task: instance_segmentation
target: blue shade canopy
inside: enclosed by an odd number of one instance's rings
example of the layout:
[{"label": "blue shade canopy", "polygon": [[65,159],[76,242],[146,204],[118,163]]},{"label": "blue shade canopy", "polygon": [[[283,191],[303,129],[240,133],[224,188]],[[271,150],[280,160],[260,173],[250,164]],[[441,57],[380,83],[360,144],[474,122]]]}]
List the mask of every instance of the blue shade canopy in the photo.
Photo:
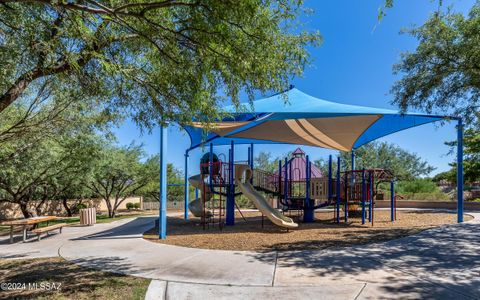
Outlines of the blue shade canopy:
[{"label": "blue shade canopy", "polygon": [[261,144],[281,143],[286,144],[299,144],[346,151],[358,148],[371,141],[390,134],[413,127],[449,118],[444,116],[428,115],[411,113],[401,114],[396,111],[392,110],[342,104],[319,99],[293,88],[285,92],[263,99],[254,101],[252,106],[244,104],[238,111],[234,106],[229,106],[224,109],[232,116],[216,122],[210,132],[205,132],[202,123],[195,123],[191,126],[184,126],[191,139],[191,149],[198,147],[206,143],[212,143],[216,145],[225,145],[230,144],[232,140],[238,144],[254,143]]}]

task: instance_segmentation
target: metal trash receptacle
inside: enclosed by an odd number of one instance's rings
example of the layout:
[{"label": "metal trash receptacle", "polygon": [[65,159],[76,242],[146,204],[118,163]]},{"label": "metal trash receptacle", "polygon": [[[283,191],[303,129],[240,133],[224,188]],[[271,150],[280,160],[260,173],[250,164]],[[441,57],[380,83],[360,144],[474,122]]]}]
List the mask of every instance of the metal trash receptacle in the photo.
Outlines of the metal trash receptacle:
[{"label": "metal trash receptacle", "polygon": [[96,208],[86,208],[84,209],[80,209],[79,214],[80,212],[80,224],[83,225],[94,225],[96,222]]}]

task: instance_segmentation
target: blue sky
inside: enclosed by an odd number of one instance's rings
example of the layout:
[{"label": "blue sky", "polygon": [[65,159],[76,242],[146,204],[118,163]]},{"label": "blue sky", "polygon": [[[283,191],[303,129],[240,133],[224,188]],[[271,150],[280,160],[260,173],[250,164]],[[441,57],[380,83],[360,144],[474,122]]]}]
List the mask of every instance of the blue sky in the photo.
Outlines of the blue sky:
[{"label": "blue sky", "polygon": [[[306,0],[305,6],[314,10],[312,15],[301,17],[306,29],[319,30],[325,40],[320,48],[308,48],[313,60],[312,65],[306,68],[303,78],[295,78],[292,82],[297,88],[315,97],[342,103],[397,109],[389,103],[393,98],[389,91],[396,78],[392,73],[392,65],[399,61],[400,52],[416,49],[417,41],[408,35],[399,33],[401,29],[422,24],[437,7],[439,2],[427,0],[394,0],[394,7],[387,11],[387,16],[377,25],[377,10],[384,0],[356,1],[322,1]],[[394,143],[417,154],[437,168],[432,174],[450,169],[448,163],[453,160],[453,156],[447,156],[449,149],[443,142],[456,139],[455,127],[451,124],[441,126],[432,124],[411,129],[391,135],[380,140]],[[120,144],[143,143],[147,154],[159,153],[159,131],[155,130],[150,134],[142,134],[133,122],[127,120],[124,124],[114,130]],[[190,143],[188,136],[175,126],[170,126],[168,133],[168,161],[180,169],[184,170],[184,154]],[[271,152],[274,158],[298,147],[289,145],[255,145],[255,152],[264,151]],[[444,9],[451,4],[457,12],[467,12],[475,1],[459,0],[455,1],[444,1]],[[302,147],[312,159],[327,158],[329,154],[337,154],[333,151],[311,147]],[[189,168],[190,175],[197,173],[202,149],[191,152]],[[246,159],[247,146],[237,145],[236,150],[236,160]],[[217,147],[215,152],[227,154],[229,148]]]}]

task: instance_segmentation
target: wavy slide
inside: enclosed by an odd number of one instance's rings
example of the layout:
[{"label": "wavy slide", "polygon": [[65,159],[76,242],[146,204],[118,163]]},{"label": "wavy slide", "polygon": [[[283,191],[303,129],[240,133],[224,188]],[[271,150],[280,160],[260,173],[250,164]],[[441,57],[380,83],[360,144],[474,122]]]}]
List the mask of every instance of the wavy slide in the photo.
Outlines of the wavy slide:
[{"label": "wavy slide", "polygon": [[[298,227],[298,224],[294,222],[291,218],[285,216],[280,212],[276,209],[270,206],[262,194],[261,194],[251,185],[250,180],[252,177],[252,171],[248,165],[242,165],[235,165],[235,181],[237,185],[243,194],[249,199],[250,199],[257,208],[261,212],[276,225],[282,227],[292,229]],[[244,182],[242,182],[242,177],[244,177]]]},{"label": "wavy slide", "polygon": [[[187,205],[189,209],[195,217],[202,217],[203,211],[203,205],[202,196],[204,195],[204,191],[203,190],[205,186],[205,198],[207,198],[203,201],[208,201],[212,198],[212,194],[208,185],[207,184],[203,184],[203,180],[201,174],[198,174],[193,176],[189,178],[189,183],[194,187],[200,190],[200,197],[192,201]],[[206,211],[206,215],[207,217],[211,215],[211,211]]]}]

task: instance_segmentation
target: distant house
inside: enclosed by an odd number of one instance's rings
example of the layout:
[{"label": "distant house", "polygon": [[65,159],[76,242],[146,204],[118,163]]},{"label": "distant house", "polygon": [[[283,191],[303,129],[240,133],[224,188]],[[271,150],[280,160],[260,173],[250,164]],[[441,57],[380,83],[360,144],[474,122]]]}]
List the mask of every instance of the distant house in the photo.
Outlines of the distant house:
[{"label": "distant house", "polygon": [[[306,179],[306,154],[301,148],[297,148],[291,155],[291,156],[287,163],[288,176],[290,180],[297,181],[301,181]],[[318,178],[323,177],[322,171],[318,167],[312,163],[311,168],[311,178]],[[285,167],[286,166],[282,165],[282,172],[281,174],[282,178],[285,178]],[[278,169],[274,174],[278,175]]]}]

